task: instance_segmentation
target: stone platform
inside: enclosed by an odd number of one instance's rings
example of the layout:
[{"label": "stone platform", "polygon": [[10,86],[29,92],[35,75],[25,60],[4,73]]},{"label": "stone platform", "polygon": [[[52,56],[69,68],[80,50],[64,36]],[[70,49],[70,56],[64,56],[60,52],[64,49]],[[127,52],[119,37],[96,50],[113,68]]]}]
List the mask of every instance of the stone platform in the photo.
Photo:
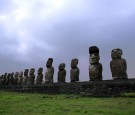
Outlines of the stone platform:
[{"label": "stone platform", "polygon": [[3,91],[23,92],[30,93],[39,93],[56,94],[79,94],[89,96],[119,96],[123,93],[128,92],[135,92],[135,79],[124,79],[122,80],[112,80],[94,81],[79,82],[69,83],[53,83],[38,85],[16,85],[4,86],[0,86],[0,90]]}]

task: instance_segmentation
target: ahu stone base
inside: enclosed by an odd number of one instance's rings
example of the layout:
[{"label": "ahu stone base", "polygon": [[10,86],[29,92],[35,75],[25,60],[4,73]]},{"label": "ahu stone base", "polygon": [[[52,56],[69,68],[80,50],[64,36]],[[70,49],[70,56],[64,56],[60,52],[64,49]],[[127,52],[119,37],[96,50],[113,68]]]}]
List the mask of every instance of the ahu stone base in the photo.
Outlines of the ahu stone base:
[{"label": "ahu stone base", "polygon": [[0,90],[3,91],[11,91],[15,92],[30,93],[37,93],[54,94],[80,94],[84,96],[92,96],[101,97],[106,96],[104,97],[111,96],[120,96],[122,94],[127,92],[128,93],[135,92],[135,79],[125,79],[121,80],[110,80],[96,81],[82,82],[64,83],[51,83],[39,85],[16,85],[4,86],[0,86]]}]

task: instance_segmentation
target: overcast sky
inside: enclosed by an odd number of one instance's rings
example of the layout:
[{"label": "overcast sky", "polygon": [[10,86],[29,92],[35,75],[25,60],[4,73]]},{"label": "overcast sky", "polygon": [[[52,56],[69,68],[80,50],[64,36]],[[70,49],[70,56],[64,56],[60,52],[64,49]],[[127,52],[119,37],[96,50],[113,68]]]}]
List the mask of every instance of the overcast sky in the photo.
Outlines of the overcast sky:
[{"label": "overcast sky", "polygon": [[0,61],[0,75],[7,73],[24,71],[24,69],[36,68],[35,76],[37,74],[37,70],[39,67],[43,67],[45,72],[47,59],[50,57],[54,59],[53,65],[55,69],[54,82],[57,78],[58,66],[61,63],[65,63],[67,72],[66,81],[70,81],[70,64],[72,58],[78,58],[79,62],[78,66],[80,69],[80,81],[88,81],[89,79],[88,71],[89,61],[89,47],[95,45],[99,47],[100,51],[100,62],[103,66],[103,79],[112,79],[110,69],[111,54],[111,50],[115,48],[121,48],[123,51],[123,58],[126,58],[128,68],[127,71],[129,78],[135,78],[135,38],[135,0],[0,0]]}]

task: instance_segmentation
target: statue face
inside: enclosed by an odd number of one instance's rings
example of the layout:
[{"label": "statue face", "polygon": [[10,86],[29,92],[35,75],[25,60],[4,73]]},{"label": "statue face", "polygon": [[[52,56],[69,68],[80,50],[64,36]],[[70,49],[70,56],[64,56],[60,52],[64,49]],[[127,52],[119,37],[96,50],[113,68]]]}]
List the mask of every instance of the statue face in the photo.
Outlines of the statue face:
[{"label": "statue face", "polygon": [[29,71],[28,69],[25,69],[24,74],[24,76],[27,76]]},{"label": "statue face", "polygon": [[94,53],[90,54],[90,60],[89,58],[90,64],[94,64],[99,63],[100,58],[98,53]]},{"label": "statue face", "polygon": [[71,64],[71,68],[77,67],[78,61],[78,59],[72,59]]},{"label": "statue face", "polygon": [[5,75],[1,75],[0,78],[3,78],[4,76]]},{"label": "statue face", "polygon": [[42,73],[43,72],[43,68],[39,68],[38,71],[38,73]]},{"label": "statue face", "polygon": [[18,77],[19,73],[20,72],[16,72],[15,75],[15,77]]},{"label": "statue face", "polygon": [[36,69],[31,69],[30,72],[30,74],[34,74],[35,70]]},{"label": "statue face", "polygon": [[111,53],[111,55],[112,59],[121,58],[122,54],[122,50],[118,48],[117,49],[113,49]]},{"label": "statue face", "polygon": [[23,76],[23,73],[22,70],[19,74],[19,76]]},{"label": "statue face", "polygon": [[52,60],[48,60],[46,64],[46,66],[47,68],[52,66],[52,62],[54,62]]},{"label": "statue face", "polygon": [[7,77],[10,77],[10,73],[9,74],[8,72]]},{"label": "statue face", "polygon": [[65,69],[65,65],[66,64],[62,63],[59,65],[59,70],[64,70]]},{"label": "statue face", "polygon": [[8,73],[3,74],[6,76],[7,74]]},{"label": "statue face", "polygon": [[14,72],[12,72],[11,74],[13,77],[14,73]]}]

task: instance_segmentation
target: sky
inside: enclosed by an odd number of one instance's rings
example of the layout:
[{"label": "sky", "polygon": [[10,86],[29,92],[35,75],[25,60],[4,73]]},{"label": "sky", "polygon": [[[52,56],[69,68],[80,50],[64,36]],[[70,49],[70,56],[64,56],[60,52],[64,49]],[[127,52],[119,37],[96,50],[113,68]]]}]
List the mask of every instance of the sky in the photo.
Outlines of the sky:
[{"label": "sky", "polygon": [[70,67],[71,59],[75,58],[79,59],[78,67],[80,68],[80,81],[89,81],[89,47],[94,45],[99,47],[100,51],[100,62],[103,66],[103,79],[107,80],[112,78],[110,68],[111,54],[111,50],[115,48],[121,48],[123,51],[123,57],[127,62],[127,72],[129,78],[135,78],[135,60],[134,62],[135,54],[134,50],[135,48],[135,8],[135,0],[0,0],[0,61],[0,75],[7,73],[24,71],[24,69],[29,69],[34,68],[36,69],[35,73],[36,77],[38,68],[43,67],[44,71],[43,74],[45,74],[46,66],[46,62],[49,57],[54,59],[53,65],[55,69],[54,80],[56,83],[57,79],[58,66],[61,62],[66,64],[66,72],[67,70],[66,81],[69,82],[70,80]]}]

